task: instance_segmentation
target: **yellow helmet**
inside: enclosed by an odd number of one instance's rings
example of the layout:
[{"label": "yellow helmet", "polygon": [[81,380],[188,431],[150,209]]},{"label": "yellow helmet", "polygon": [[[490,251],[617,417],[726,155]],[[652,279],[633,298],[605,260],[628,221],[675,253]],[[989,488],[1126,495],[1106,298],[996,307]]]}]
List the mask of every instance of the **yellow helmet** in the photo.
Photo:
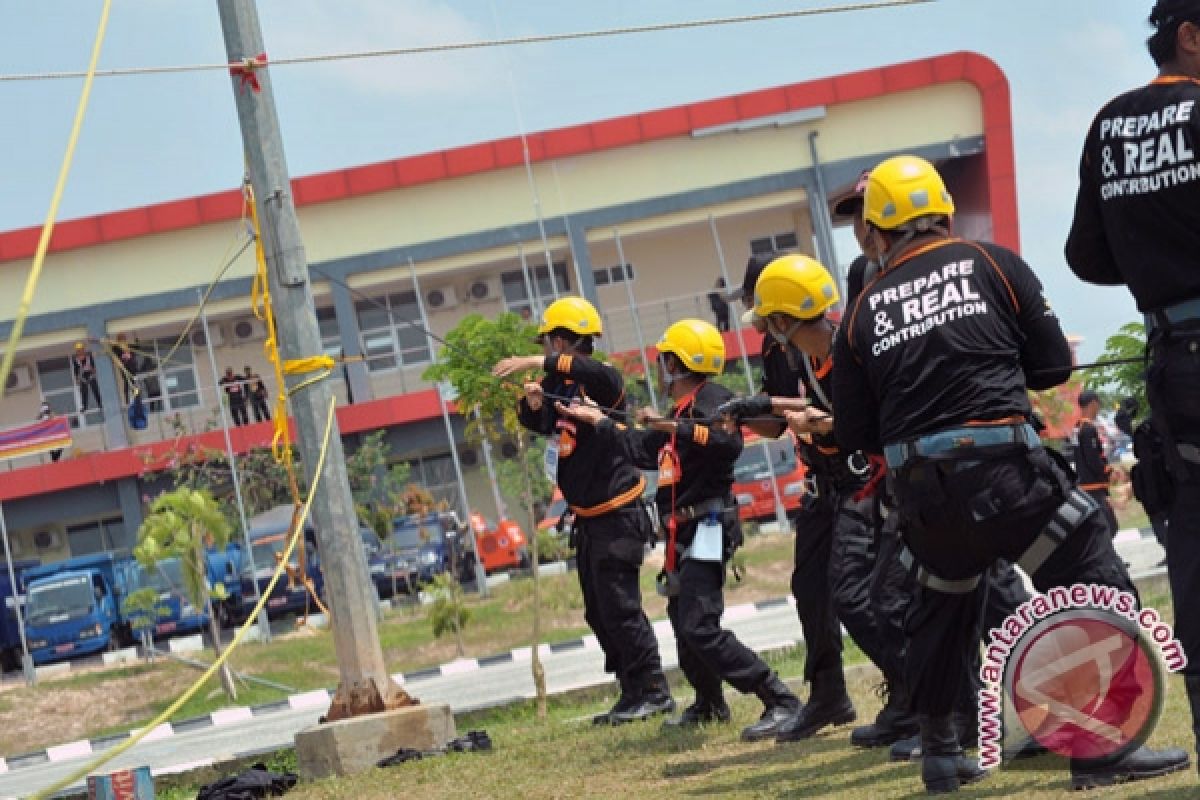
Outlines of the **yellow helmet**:
[{"label": "yellow helmet", "polygon": [[678,321],[667,328],[655,346],[660,353],[672,353],[692,372],[707,374],[719,374],[723,371],[725,360],[725,346],[723,338],[717,329],[710,323],[692,318]]},{"label": "yellow helmet", "polygon": [[583,298],[571,296],[561,298],[552,303],[545,309],[538,333],[544,335],[555,329],[565,329],[580,335],[592,336],[602,334],[602,324],[600,316],[594,306]]},{"label": "yellow helmet", "polygon": [[764,318],[773,313],[782,313],[795,318],[807,320],[816,318],[838,302],[839,294],[835,283],[830,273],[820,262],[806,255],[788,255],[779,258],[770,263],[759,276],[755,289],[755,314]]},{"label": "yellow helmet", "polygon": [[954,203],[940,175],[931,163],[917,156],[905,155],[886,159],[871,171],[865,192],[863,213],[866,221],[883,230],[893,230],[922,217],[954,215]]}]

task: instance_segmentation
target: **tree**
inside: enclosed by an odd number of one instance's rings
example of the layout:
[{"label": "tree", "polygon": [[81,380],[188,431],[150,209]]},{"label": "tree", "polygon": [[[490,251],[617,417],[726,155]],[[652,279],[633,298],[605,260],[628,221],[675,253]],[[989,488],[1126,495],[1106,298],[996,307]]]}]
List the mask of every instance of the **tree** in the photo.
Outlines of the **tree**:
[{"label": "tree", "polygon": [[[149,514],[139,529],[139,541],[133,552],[136,559],[145,569],[157,569],[161,562],[173,558],[179,560],[183,586],[178,588],[194,607],[205,609],[209,617],[210,632],[216,657],[220,657],[222,651],[218,619],[212,600],[223,601],[228,593],[221,582],[210,582],[207,553],[209,548],[221,550],[227,545],[232,528],[209,491],[179,487],[160,496],[154,501]],[[223,686],[229,699],[236,700],[236,689],[228,665],[223,665],[220,673]]]},{"label": "tree", "polygon": [[[534,506],[547,504],[553,495],[554,485],[543,467],[545,457],[546,441],[539,438],[530,441],[524,449],[523,460],[520,453],[515,457],[498,459],[495,466],[496,475],[502,494],[506,497],[522,497],[528,487]],[[536,527],[538,520],[535,516],[532,521]]]},{"label": "tree", "polygon": [[433,599],[429,612],[429,617],[435,638],[439,638],[445,633],[450,631],[454,632],[458,657],[463,658],[465,654],[462,632],[470,617],[470,609],[467,607],[461,585],[451,571],[434,576],[429,592]]},{"label": "tree", "polygon": [[[440,350],[437,362],[423,373],[424,379],[437,382],[448,381],[457,392],[459,408],[478,408],[479,413],[468,418],[467,436],[486,437],[495,444],[504,436],[511,433],[515,438],[518,450],[517,462],[526,476],[523,498],[530,519],[534,519],[532,470],[528,466],[528,439],[517,418],[517,401],[523,391],[518,381],[493,377],[490,370],[495,363],[508,356],[536,354],[540,349],[535,342],[536,328],[511,312],[490,320],[478,314],[470,314],[445,336],[446,346]],[[532,576],[534,591],[531,669],[536,691],[539,717],[544,718],[547,712],[545,674],[538,652],[541,624],[537,537],[531,538]]]},{"label": "tree", "polygon": [[1122,362],[1089,370],[1086,385],[1093,390],[1121,399],[1131,396],[1137,398],[1140,409],[1148,410],[1145,389],[1145,369],[1143,357],[1146,343],[1146,335],[1144,325],[1140,323],[1128,323],[1107,339],[1105,349],[1099,360],[1103,362]]}]

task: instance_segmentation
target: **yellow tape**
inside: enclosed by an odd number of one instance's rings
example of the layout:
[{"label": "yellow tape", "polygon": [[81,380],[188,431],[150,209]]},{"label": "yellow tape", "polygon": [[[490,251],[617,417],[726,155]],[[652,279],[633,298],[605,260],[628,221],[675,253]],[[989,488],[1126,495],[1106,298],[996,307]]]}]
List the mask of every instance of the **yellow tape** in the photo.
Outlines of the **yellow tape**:
[{"label": "yellow tape", "polygon": [[312,488],[290,535],[288,544],[272,577],[255,607],[238,630],[230,644],[222,654],[190,688],[158,716],[133,736],[114,748],[105,751],[101,756],[50,786],[33,795],[34,800],[42,800],[66,787],[130,749],[175,713],[208,681],[212,678],[243,640],[250,626],[254,623],[280,578],[298,542],[318,487],[331,436],[337,401],[331,398],[322,444],[315,469]]},{"label": "yellow tape", "polygon": [[105,0],[103,7],[87,72],[66,149],[45,222],[42,228],[29,275],[12,327],[8,344],[0,364],[0,399],[4,396],[7,379],[15,359],[17,348],[33,299],[51,239],[60,204],[65,188],[89,99],[99,57],[106,32],[112,0]]}]

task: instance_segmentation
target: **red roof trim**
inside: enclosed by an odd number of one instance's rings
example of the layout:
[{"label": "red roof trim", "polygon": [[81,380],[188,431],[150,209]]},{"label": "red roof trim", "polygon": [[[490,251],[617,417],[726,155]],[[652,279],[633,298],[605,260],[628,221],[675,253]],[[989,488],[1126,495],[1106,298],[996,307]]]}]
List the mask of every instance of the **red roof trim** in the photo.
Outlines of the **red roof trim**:
[{"label": "red roof trim", "polygon": [[[731,123],[775,113],[872,98],[891,92],[917,89],[963,79],[974,84],[982,95],[987,164],[996,242],[1018,248],[1019,235],[1015,201],[1015,164],[1012,146],[1010,98],[1007,80],[996,64],[980,54],[960,52],[941,56],[585,124],[528,135],[531,161],[595,152],[682,135],[694,128]],[[521,138],[511,138],[293,179],[296,206],[320,203],[523,164]],[[62,222],[56,225],[50,251],[59,252],[237,218],[241,210],[240,190],[234,190]],[[27,258],[34,254],[40,227],[0,233],[0,261]]]}]

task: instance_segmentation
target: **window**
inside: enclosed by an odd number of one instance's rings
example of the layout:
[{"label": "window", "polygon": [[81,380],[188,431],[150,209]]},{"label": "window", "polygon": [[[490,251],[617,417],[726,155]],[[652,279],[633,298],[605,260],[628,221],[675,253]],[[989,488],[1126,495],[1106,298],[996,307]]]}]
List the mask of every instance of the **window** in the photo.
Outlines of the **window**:
[{"label": "window", "polygon": [[460,507],[460,500],[455,470],[451,455],[447,453],[443,455],[423,457],[409,462],[412,469],[411,476],[412,480],[427,489],[437,503],[446,503],[447,508],[459,510],[460,515],[465,512]]},{"label": "window", "polygon": [[625,264],[592,270],[596,286],[601,286],[635,280],[632,264]]},{"label": "window", "polygon": [[337,322],[335,310],[332,306],[316,309],[317,318],[323,353],[328,356],[339,357],[342,352],[342,346],[340,328]]},{"label": "window", "polygon": [[137,342],[134,346],[143,356],[139,378],[146,395],[147,412],[169,411],[200,406],[200,398],[192,348],[186,340],[175,350],[177,335],[147,341]]},{"label": "window", "polygon": [[[428,363],[431,359],[426,334],[422,326],[419,308],[414,291],[403,291],[380,296],[371,301],[363,300],[356,303],[356,308],[364,354],[370,371],[378,372],[421,363]],[[321,340],[325,343],[324,327]]]},{"label": "window", "polygon": [[[556,294],[561,295],[569,292],[571,288],[565,261],[554,262],[554,284],[550,279],[550,273],[545,266],[530,269],[530,279],[540,302],[543,307],[553,300]],[[526,311],[532,314],[534,309],[528,293],[523,270],[516,270],[503,273],[501,279],[506,310],[519,313]]]},{"label": "window", "polygon": [[795,232],[783,232],[769,236],[751,240],[750,245],[752,254],[757,254],[795,250],[798,246],[798,240]]},{"label": "window", "polygon": [[115,517],[72,526],[66,528],[71,555],[75,556],[114,551],[129,552],[131,542],[126,541],[125,525],[122,518]]},{"label": "window", "polygon": [[79,414],[79,395],[68,357],[49,359],[37,362],[37,370],[42,396],[56,415],[64,415],[68,417],[72,428],[101,424],[103,420],[103,412],[93,406],[86,414]]}]

